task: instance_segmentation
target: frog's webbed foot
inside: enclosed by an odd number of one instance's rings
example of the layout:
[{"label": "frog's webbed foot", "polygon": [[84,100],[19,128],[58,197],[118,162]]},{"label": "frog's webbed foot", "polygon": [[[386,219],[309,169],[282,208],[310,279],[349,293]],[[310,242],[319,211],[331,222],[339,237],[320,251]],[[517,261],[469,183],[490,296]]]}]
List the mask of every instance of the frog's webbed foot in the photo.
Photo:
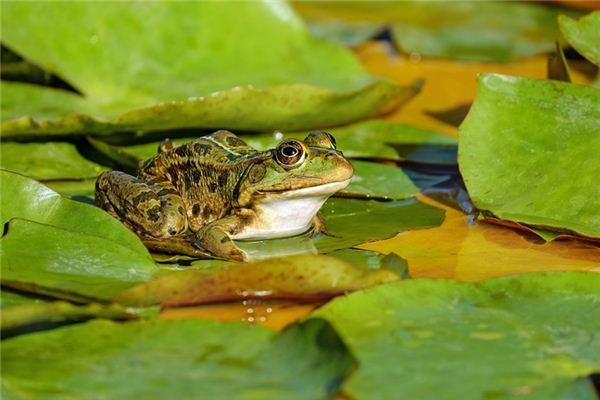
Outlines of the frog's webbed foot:
[{"label": "frog's webbed foot", "polygon": [[339,237],[339,236],[332,234],[327,228],[324,223],[324,218],[318,214],[313,218],[313,220],[312,237],[319,236],[317,235],[321,234],[332,237]]},{"label": "frog's webbed foot", "polygon": [[247,261],[248,257],[246,253],[239,249],[230,237],[228,232],[230,232],[234,229],[238,221],[234,216],[216,221],[206,226],[196,233],[196,240],[193,245],[200,250],[208,252],[216,257],[236,261]]}]

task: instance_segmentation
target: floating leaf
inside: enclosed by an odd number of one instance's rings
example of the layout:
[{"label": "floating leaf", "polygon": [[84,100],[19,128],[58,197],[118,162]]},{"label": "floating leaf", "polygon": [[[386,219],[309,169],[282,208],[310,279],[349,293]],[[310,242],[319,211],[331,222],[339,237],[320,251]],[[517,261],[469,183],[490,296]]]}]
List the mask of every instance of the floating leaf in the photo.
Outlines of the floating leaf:
[{"label": "floating leaf", "polygon": [[18,143],[4,142],[0,148],[0,167],[4,169],[24,175],[37,180],[72,180],[96,177],[107,168],[90,161],[82,156],[73,144],[64,142],[28,143]]},{"label": "floating leaf", "polygon": [[593,63],[600,66],[600,11],[595,11],[577,20],[561,14],[558,19],[560,28],[567,40],[576,50]]},{"label": "floating leaf", "polygon": [[39,298],[35,297],[28,296],[22,293],[10,291],[5,288],[0,288],[0,308],[2,308],[14,306],[18,306],[26,304],[37,303],[43,303],[44,301]]},{"label": "floating leaf", "polygon": [[104,305],[100,304],[75,305],[64,301],[51,302],[28,304],[13,306],[1,309],[1,327],[3,332],[25,327],[34,324],[53,322],[52,323],[71,321],[80,321],[95,318],[102,318],[119,320],[136,319],[137,315],[133,312],[128,310],[117,304]]},{"label": "floating leaf", "polygon": [[[91,2],[67,5],[58,2],[12,3],[3,8],[3,43],[36,64],[62,78],[82,93],[83,97],[68,92],[21,83],[2,83],[3,138],[21,138],[44,135],[105,134],[117,131],[128,132],[182,128],[225,128],[246,130],[301,129],[342,124],[392,110],[417,93],[417,87],[400,87],[389,81],[374,78],[366,74],[350,52],[340,47],[313,39],[286,3],[262,1],[239,4],[216,2],[193,2],[118,3],[107,7]],[[228,26],[227,41],[223,41],[222,26]]]},{"label": "floating leaf", "polygon": [[[371,73],[389,77],[401,84],[405,84],[419,78],[425,82],[420,93],[403,107],[385,117],[389,121],[417,126],[457,137],[457,122],[461,122],[476,96],[478,75],[484,73],[497,73],[543,79],[547,78],[547,57],[543,55],[529,58],[513,63],[488,63],[462,62],[443,59],[421,58],[411,57],[407,55],[389,56],[389,47],[381,41],[367,43],[355,50],[363,64]],[[589,63],[570,60],[572,82],[587,85],[596,77],[585,73],[579,67],[589,67]]]},{"label": "floating leaf", "polygon": [[600,258],[600,249],[592,244],[581,241],[554,241],[550,243],[542,243],[532,235],[490,224],[475,221],[463,212],[421,196],[420,200],[445,210],[445,219],[441,226],[434,228],[408,231],[388,240],[361,245],[359,248],[384,253],[396,252],[409,262],[410,275],[416,278],[440,278],[475,281],[510,275],[542,271],[588,271],[598,267]]},{"label": "floating leaf", "polygon": [[600,150],[600,92],[594,89],[556,81],[541,81],[491,74],[480,77],[478,96],[467,118],[461,127],[459,165],[467,188],[473,202],[479,209],[488,211],[500,219],[510,220],[546,229],[550,228],[592,237],[600,237],[600,186],[598,180],[600,165],[596,160]]},{"label": "floating leaf", "polygon": [[444,398],[481,398],[492,395],[505,398],[521,395],[536,399],[560,398],[577,399],[594,399],[594,390],[589,381],[579,382],[578,378],[600,371],[600,296],[600,275],[592,273],[551,273],[502,278],[474,285],[442,280],[408,280],[365,290],[334,300],[312,315],[329,320],[358,359],[360,367],[344,384],[342,389],[349,397],[366,399],[435,398],[444,393]]},{"label": "floating leaf", "polygon": [[320,300],[328,299],[337,295],[371,286],[393,281],[400,278],[394,273],[385,269],[373,270],[359,268],[333,257],[303,255],[243,264],[236,264],[210,271],[191,270],[164,275],[152,281],[136,286],[115,297],[115,301],[129,306],[142,307],[158,304],[165,306],[176,306],[238,300],[250,298]]},{"label": "floating leaf", "polygon": [[114,242],[133,251],[151,260],[147,251],[137,236],[115,219],[99,208],[64,198],[40,183],[18,174],[0,170],[0,188],[2,193],[10,193],[10,196],[3,195],[0,202],[0,220],[3,225],[13,218],[21,218],[82,234],[94,236]]},{"label": "floating leaf", "polygon": [[312,321],[294,326],[280,334],[259,326],[249,327],[242,323],[224,323],[194,320],[174,321],[144,321],[121,324],[109,321],[97,320],[87,323],[19,337],[4,341],[2,347],[3,374],[2,393],[6,398],[31,397],[87,398],[100,397],[120,399],[197,397],[239,399],[255,398],[270,399],[318,399],[332,396],[341,380],[356,363],[332,328],[323,321]]},{"label": "floating leaf", "polygon": [[327,229],[331,232],[331,236],[322,235],[314,241],[318,250],[325,253],[340,249],[351,247],[366,242],[388,238],[404,230],[433,227],[441,224],[444,218],[444,212],[437,208],[426,205],[414,199],[402,201],[382,202],[348,199],[332,198],[323,206],[322,211]]},{"label": "floating leaf", "polygon": [[151,258],[146,254],[135,251],[129,247],[98,236],[64,229],[57,227],[20,219],[12,219],[8,225],[8,231],[2,239],[0,253],[2,284],[10,287],[72,300],[71,293],[89,298],[107,300],[117,293],[141,282],[149,280],[158,270]]},{"label": "floating leaf", "polygon": [[338,25],[341,21],[348,21],[350,31],[355,24],[368,23],[391,23],[394,42],[405,52],[428,56],[468,60],[507,62],[514,59],[551,51],[559,34],[556,18],[559,10],[539,5],[508,2],[458,2],[448,3],[413,1],[391,2],[343,1],[322,1],[318,2],[296,2],[295,7],[303,15],[322,24],[329,20]]}]

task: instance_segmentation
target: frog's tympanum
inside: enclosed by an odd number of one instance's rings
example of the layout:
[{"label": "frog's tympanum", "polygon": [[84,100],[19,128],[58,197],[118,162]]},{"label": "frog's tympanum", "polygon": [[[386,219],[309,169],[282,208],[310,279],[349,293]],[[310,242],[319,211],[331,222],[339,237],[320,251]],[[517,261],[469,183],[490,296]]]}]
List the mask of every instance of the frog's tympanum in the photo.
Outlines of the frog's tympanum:
[{"label": "frog's tympanum", "polygon": [[[292,236],[320,227],[317,212],[328,197],[347,186],[353,174],[353,167],[336,148],[334,137],[324,132],[315,132],[308,135],[304,141],[289,139],[282,141],[274,150],[258,151],[230,132],[222,130],[177,147],[168,141],[161,144],[158,155],[141,163],[137,177],[118,171],[104,172],[96,182],[96,200],[98,205],[132,229],[147,243],[167,242],[192,233],[195,246],[217,257],[243,261],[247,256],[234,244],[233,239],[262,239]],[[163,249],[169,246],[157,246]]]}]

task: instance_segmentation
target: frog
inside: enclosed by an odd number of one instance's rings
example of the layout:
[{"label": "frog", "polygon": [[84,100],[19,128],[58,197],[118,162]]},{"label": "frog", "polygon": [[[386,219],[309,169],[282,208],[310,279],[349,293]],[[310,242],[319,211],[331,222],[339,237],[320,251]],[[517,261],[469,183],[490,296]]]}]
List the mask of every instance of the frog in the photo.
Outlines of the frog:
[{"label": "frog", "polygon": [[283,140],[274,148],[263,151],[253,148],[232,132],[225,130],[220,130],[180,145],[168,140],[161,142],[157,156],[140,162],[135,176],[119,171],[106,171],[97,178],[95,192],[96,204],[138,235],[150,250],[169,252],[169,243],[174,244],[186,240],[201,253],[217,258],[236,261],[248,261],[248,255],[236,245],[235,240],[258,240],[290,237],[312,231],[316,234],[327,230],[317,212],[329,197],[347,187],[354,173],[352,165],[337,148],[335,138],[329,133],[322,131],[311,132],[302,140],[292,138]]}]

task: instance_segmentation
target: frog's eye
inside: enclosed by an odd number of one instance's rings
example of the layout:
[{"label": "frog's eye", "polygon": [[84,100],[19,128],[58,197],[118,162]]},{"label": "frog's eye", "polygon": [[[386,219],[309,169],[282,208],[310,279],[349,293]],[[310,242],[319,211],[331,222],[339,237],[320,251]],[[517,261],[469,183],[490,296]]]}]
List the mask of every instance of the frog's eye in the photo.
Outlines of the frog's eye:
[{"label": "frog's eye", "polygon": [[302,163],[306,156],[306,152],[302,143],[296,140],[286,140],[278,145],[275,151],[276,161],[281,165],[286,168],[294,167]]},{"label": "frog's eye", "polygon": [[326,132],[322,131],[316,131],[309,134],[304,141],[308,146],[313,147],[319,147],[329,149],[336,149],[336,142],[334,137],[330,134]]}]

